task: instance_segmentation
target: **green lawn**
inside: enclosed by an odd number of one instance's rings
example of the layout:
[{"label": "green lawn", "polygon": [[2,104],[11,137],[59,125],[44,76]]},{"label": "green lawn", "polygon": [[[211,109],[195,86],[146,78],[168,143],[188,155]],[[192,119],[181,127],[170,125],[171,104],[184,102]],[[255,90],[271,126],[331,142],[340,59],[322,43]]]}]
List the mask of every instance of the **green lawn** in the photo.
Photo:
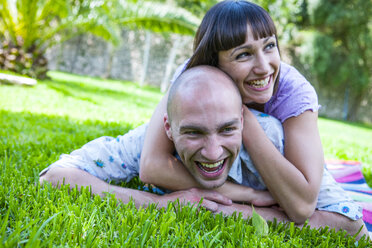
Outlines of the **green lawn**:
[{"label": "green lawn", "polygon": [[[81,247],[160,247],[321,247],[355,247],[355,240],[351,237],[344,237],[342,232],[329,232],[325,229],[314,230],[307,228],[299,229],[289,225],[269,223],[269,235],[258,235],[250,220],[244,220],[240,216],[224,217],[203,210],[199,211],[188,206],[181,209],[172,204],[165,210],[157,210],[153,207],[137,210],[133,204],[119,205],[112,196],[102,199],[97,196],[91,197],[87,189],[81,191],[38,186],[38,173],[49,164],[57,159],[61,153],[68,153],[93,139],[104,135],[117,136],[149,120],[153,110],[162,96],[158,89],[149,87],[141,88],[131,82],[104,80],[78,76],[57,72],[50,72],[51,80],[39,81],[36,87],[26,87],[7,85],[0,85],[0,171],[1,175],[0,188],[0,247],[48,247],[52,246]],[[372,131],[370,127],[323,119],[319,119],[320,127],[326,158],[352,159],[361,161],[372,168]],[[137,188],[140,183],[138,179],[126,186]],[[365,169],[365,175],[370,176],[371,169]],[[365,241],[360,241],[358,245],[363,246]]]}]

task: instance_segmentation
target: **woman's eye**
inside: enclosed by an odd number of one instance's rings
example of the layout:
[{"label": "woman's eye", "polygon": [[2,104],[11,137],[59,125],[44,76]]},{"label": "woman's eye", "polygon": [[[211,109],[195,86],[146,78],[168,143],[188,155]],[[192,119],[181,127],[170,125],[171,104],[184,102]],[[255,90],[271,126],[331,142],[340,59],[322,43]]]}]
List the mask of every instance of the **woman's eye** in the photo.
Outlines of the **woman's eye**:
[{"label": "woman's eye", "polygon": [[267,44],[265,48],[267,50],[271,49],[276,47],[276,43],[272,42],[272,43]]},{"label": "woman's eye", "polygon": [[243,52],[245,53],[241,53],[238,55],[236,57],[237,60],[242,59],[251,55],[251,53],[247,52]]}]

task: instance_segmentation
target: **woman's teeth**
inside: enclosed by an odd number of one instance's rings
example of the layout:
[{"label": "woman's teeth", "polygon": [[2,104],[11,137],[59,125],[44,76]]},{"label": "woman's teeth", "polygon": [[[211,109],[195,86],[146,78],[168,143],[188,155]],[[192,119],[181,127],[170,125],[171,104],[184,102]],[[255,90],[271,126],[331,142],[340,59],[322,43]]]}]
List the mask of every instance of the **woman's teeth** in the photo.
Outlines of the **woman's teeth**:
[{"label": "woman's teeth", "polygon": [[264,87],[269,83],[270,77],[266,77],[266,78],[262,80],[257,80],[251,81],[250,80],[249,85],[255,88],[262,88]]},{"label": "woman's teeth", "polygon": [[221,160],[221,161],[214,163],[197,163],[199,166],[199,168],[208,173],[214,172],[219,170],[223,167],[224,161],[225,160]]}]

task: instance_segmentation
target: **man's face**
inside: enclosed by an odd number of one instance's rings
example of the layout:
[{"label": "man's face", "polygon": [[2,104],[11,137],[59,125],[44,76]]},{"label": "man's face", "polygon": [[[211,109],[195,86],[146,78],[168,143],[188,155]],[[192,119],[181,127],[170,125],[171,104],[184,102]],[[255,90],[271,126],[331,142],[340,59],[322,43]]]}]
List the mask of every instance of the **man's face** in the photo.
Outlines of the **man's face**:
[{"label": "man's face", "polygon": [[[168,137],[174,142],[177,151],[184,165],[200,185],[206,188],[215,188],[221,186],[226,181],[230,169],[239,152],[242,142],[242,110],[241,105],[238,100],[235,101],[238,95],[231,90],[225,90],[213,88],[211,89],[201,89],[190,94],[183,92],[183,95],[189,96],[178,100],[173,112],[171,124],[167,121],[167,114],[165,117],[165,126]],[[221,91],[219,94],[214,94],[211,98],[205,91],[207,90]]]}]

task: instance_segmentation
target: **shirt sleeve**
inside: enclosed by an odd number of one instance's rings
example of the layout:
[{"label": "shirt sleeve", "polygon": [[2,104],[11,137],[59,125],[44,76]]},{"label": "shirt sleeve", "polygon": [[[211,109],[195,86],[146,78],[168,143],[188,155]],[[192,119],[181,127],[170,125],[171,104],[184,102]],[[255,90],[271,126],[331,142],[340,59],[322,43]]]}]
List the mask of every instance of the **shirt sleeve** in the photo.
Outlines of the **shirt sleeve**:
[{"label": "shirt sleeve", "polygon": [[265,112],[277,118],[283,123],[287,119],[291,117],[300,116],[304,111],[310,110],[314,112],[319,110],[320,106],[318,103],[318,98],[316,92],[314,88],[306,79],[303,75],[302,75],[293,67],[284,63],[281,63],[281,67],[279,83],[277,92],[275,94],[269,101],[265,106]]}]

